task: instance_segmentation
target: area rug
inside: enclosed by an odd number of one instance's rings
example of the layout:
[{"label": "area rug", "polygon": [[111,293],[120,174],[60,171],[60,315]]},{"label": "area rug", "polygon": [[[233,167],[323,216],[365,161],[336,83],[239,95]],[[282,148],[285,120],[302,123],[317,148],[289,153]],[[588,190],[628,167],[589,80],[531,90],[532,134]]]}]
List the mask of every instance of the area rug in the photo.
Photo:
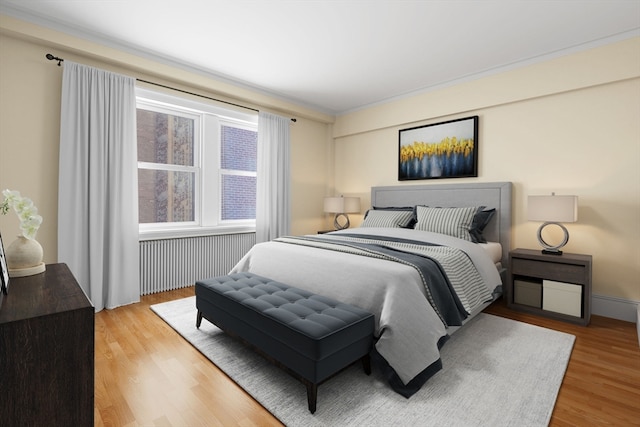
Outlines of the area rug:
[{"label": "area rug", "polygon": [[316,414],[308,412],[305,387],[298,381],[239,343],[205,320],[199,330],[195,326],[195,296],[184,299],[153,305],[151,309],[287,426],[456,426],[546,426],[549,422],[572,349],[575,336],[483,313],[479,315],[451,337],[441,351],[443,369],[430,379],[420,391],[407,400],[391,390],[376,368],[370,376],[365,375],[360,364],[355,364],[319,386]]}]

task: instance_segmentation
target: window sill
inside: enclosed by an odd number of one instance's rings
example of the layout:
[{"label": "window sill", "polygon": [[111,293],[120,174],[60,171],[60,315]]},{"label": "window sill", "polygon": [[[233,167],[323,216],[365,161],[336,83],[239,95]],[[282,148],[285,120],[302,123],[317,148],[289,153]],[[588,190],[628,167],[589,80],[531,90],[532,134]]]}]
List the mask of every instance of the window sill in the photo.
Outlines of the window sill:
[{"label": "window sill", "polygon": [[255,227],[249,226],[229,226],[227,227],[197,227],[180,229],[164,230],[147,230],[139,232],[139,241],[157,240],[164,239],[173,239],[208,236],[215,235],[238,234],[245,233],[256,233]]}]

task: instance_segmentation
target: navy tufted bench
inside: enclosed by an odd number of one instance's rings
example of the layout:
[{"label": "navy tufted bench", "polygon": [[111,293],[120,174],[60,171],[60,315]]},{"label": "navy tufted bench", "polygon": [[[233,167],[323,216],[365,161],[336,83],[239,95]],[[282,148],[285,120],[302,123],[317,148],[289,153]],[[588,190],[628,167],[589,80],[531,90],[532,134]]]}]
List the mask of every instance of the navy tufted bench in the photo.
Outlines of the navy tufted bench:
[{"label": "navy tufted bench", "polygon": [[282,368],[302,381],[306,385],[309,409],[313,414],[316,409],[317,387],[320,383],[357,360],[361,359],[366,373],[371,373],[369,354],[373,344],[374,316],[362,309],[299,289],[250,273],[237,273],[199,281],[195,285],[197,316],[196,326],[200,327],[203,317],[231,335],[239,338]]}]

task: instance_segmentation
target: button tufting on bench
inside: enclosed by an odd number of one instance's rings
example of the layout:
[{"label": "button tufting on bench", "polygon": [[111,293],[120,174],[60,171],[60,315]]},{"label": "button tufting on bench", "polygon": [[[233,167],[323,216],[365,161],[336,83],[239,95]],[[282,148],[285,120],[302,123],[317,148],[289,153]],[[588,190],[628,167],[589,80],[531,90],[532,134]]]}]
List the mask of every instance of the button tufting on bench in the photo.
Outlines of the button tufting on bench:
[{"label": "button tufting on bench", "polygon": [[258,350],[272,358],[306,383],[310,412],[315,412],[317,385],[321,382],[358,359],[366,360],[365,371],[370,372],[368,365],[368,354],[373,345],[374,315],[356,307],[250,273],[237,273],[231,275],[212,278],[196,282],[196,304],[198,311],[197,327],[203,317],[230,333],[238,336]]}]

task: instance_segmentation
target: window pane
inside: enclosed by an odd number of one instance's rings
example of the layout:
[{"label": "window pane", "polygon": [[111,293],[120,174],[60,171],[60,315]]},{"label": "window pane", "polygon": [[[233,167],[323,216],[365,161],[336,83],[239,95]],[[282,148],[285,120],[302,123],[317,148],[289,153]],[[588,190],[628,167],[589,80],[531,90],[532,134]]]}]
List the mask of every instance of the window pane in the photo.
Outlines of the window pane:
[{"label": "window pane", "polygon": [[221,165],[222,169],[248,171],[255,172],[257,163],[257,132],[250,130],[226,126],[221,126]]},{"label": "window pane", "polygon": [[138,161],[155,163],[194,166],[194,119],[141,109],[137,109],[137,129],[138,151]]},{"label": "window pane", "polygon": [[194,221],[194,189],[195,173],[142,169],[138,169],[139,187],[139,223],[157,223]]},{"label": "window pane", "polygon": [[249,176],[227,175],[222,175],[222,197],[221,220],[236,220],[255,219],[256,211],[256,177]]}]

